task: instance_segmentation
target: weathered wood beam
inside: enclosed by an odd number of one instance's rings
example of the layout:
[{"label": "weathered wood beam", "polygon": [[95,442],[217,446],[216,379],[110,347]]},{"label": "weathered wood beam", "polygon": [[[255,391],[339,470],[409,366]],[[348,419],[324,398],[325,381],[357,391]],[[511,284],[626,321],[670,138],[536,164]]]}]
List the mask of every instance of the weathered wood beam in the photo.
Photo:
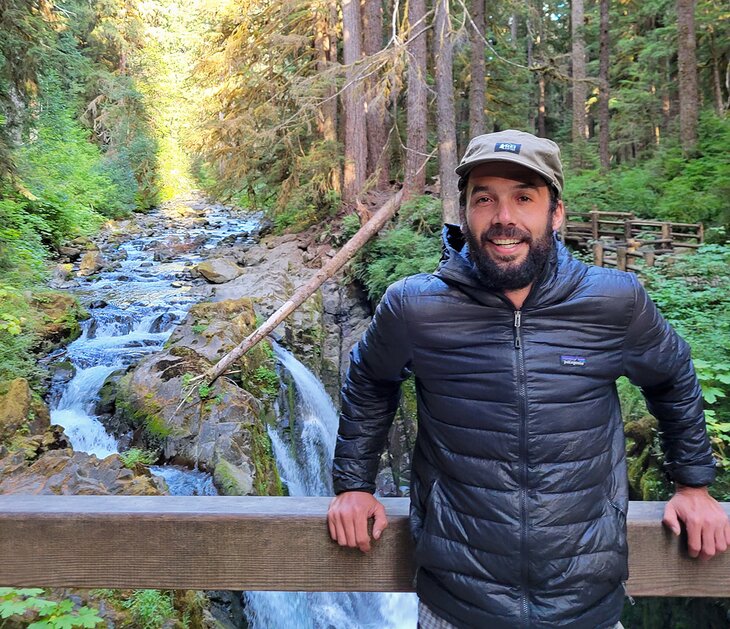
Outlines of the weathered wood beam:
[{"label": "weathered wood beam", "polygon": [[[407,514],[408,499],[384,499],[391,524],[369,555],[339,547],[329,539],[325,519],[329,498],[207,497],[42,496],[0,495],[0,586],[58,586],[75,587],[313,591],[411,591],[414,566]],[[685,543],[664,530],[660,523],[664,503],[631,503],[628,519],[631,575],[629,590],[633,596],[727,596],[730,591],[730,553],[704,563],[687,557]],[[730,503],[723,506],[730,515]]]}]

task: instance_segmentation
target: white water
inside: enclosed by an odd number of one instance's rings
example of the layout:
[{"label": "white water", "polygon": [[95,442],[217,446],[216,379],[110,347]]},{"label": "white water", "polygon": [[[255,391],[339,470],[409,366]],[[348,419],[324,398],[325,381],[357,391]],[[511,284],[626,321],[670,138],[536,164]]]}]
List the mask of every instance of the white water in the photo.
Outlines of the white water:
[{"label": "white water", "polygon": [[[247,592],[245,596],[247,618],[251,629],[412,629],[416,626],[417,612],[417,598],[412,594],[268,592]],[[339,418],[330,398],[317,378],[291,354],[282,348],[275,346],[276,356],[292,377],[296,386],[296,408],[289,411],[294,414],[296,426],[289,431],[300,435],[293,444],[291,438],[270,428],[269,433],[279,472],[291,495],[332,495],[330,475]]]}]

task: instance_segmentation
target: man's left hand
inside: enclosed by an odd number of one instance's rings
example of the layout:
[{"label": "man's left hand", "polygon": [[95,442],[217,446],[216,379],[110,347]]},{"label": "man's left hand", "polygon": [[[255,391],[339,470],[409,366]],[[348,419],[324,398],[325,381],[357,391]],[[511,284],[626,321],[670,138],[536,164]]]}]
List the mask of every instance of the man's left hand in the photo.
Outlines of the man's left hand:
[{"label": "man's left hand", "polygon": [[704,560],[710,559],[716,554],[725,551],[730,545],[730,522],[721,505],[713,498],[709,494],[706,487],[690,487],[677,485],[676,492],[667,504],[664,512],[663,523],[676,535],[680,535],[680,520],[685,524],[688,540],[688,551],[691,558],[699,557]]}]

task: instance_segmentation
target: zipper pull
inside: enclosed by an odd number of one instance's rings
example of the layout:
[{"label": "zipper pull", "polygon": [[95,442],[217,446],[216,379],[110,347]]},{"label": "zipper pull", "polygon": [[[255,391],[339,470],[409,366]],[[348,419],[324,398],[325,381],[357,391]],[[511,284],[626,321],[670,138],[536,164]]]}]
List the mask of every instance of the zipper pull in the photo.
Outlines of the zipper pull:
[{"label": "zipper pull", "polygon": [[515,343],[515,348],[520,350],[521,346],[520,334],[521,320],[521,311],[517,309],[514,313]]}]

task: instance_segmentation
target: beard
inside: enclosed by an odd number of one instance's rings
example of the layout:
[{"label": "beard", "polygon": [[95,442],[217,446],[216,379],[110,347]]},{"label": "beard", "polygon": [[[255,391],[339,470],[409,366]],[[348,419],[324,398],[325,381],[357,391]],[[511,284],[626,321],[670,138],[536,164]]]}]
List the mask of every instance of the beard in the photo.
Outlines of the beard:
[{"label": "beard", "polygon": [[[475,265],[480,280],[487,288],[498,291],[523,289],[535,281],[543,269],[554,247],[551,224],[552,216],[549,215],[545,230],[535,238],[528,232],[513,227],[493,226],[480,234],[478,239],[468,226],[464,225],[464,233],[469,249],[470,255]],[[488,240],[501,239],[519,239],[527,243],[529,248],[527,255],[521,263],[514,263],[508,259],[498,261],[493,259],[484,249]]]}]

